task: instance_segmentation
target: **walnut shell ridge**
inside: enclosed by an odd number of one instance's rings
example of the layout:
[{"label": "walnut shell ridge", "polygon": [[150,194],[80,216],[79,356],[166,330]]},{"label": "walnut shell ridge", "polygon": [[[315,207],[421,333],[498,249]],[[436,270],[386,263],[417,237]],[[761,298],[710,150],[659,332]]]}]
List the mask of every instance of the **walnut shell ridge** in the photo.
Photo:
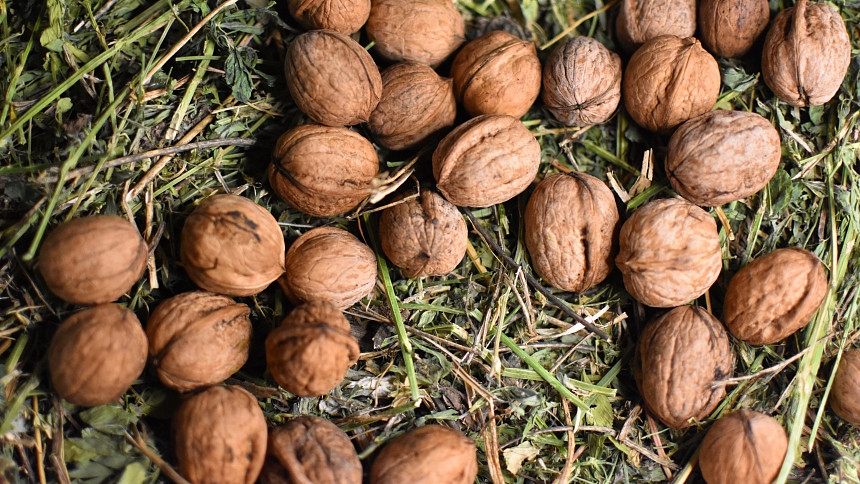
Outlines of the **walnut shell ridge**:
[{"label": "walnut shell ridge", "polygon": [[860,350],[855,349],[843,352],[839,366],[837,370],[829,400],[833,410],[840,418],[853,425],[860,427]]},{"label": "walnut shell ridge", "polygon": [[705,480],[708,484],[769,484],[777,477],[788,449],[788,438],[785,431],[778,421],[762,413],[742,409],[719,418],[708,431],[699,452],[699,465]]},{"label": "walnut shell ridge", "polygon": [[291,15],[307,29],[324,29],[336,31],[345,35],[349,35],[359,30],[369,18],[371,4],[371,0],[288,0],[287,5]]},{"label": "walnut shell ridge", "polygon": [[634,51],[647,41],[663,35],[671,35],[681,37],[692,37],[696,29],[696,0],[622,0],[619,13],[616,19],[616,30],[618,38],[623,48],[629,52]]},{"label": "walnut shell ridge", "polygon": [[716,55],[724,57],[738,57],[747,53],[767,26],[770,14],[769,6],[767,0],[701,0],[698,13],[698,23],[703,44]]},{"label": "walnut shell ridge", "polygon": [[373,0],[370,15],[365,28],[369,37],[374,43],[375,50],[385,58],[395,61],[414,61],[436,66],[450,56],[465,40],[465,23],[454,3],[449,0]]},{"label": "walnut shell ridge", "polygon": [[456,430],[438,425],[426,425],[403,434],[386,445],[375,459],[370,472],[370,484],[399,484],[408,482],[414,484],[470,484],[474,482],[478,471],[475,443]]}]

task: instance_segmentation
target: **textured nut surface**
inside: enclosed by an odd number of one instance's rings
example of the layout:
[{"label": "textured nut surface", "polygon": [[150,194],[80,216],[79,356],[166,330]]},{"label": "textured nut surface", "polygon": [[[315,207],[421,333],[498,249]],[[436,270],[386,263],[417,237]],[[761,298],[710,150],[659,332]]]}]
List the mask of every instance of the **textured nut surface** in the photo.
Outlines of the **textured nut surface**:
[{"label": "textured nut surface", "polygon": [[770,12],[767,0],[702,0],[699,4],[698,23],[701,34],[701,40],[708,49],[715,54],[724,57],[738,57],[743,55],[752,47],[756,40],[764,31],[768,23]]},{"label": "textured nut surface", "polygon": [[680,429],[692,425],[691,419],[702,420],[713,410],[725,395],[725,386],[713,387],[713,383],[730,377],[734,363],[730,340],[720,321],[704,309],[692,306],[679,306],[649,323],[644,330],[637,347],[633,368],[635,380],[649,412],[671,428]]},{"label": "textured nut surface", "polygon": [[39,256],[39,269],[48,287],[55,295],[68,302],[81,305],[95,305],[114,301],[130,290],[144,272],[148,252],[147,247],[134,224],[118,216],[106,215],[95,215],[73,219],[58,226],[45,239],[41,246]]},{"label": "textured nut surface", "polygon": [[465,23],[454,3],[448,0],[374,0],[366,27],[367,34],[381,55],[393,61],[414,61],[436,66],[454,52],[465,40]]},{"label": "textured nut surface", "polygon": [[587,174],[574,172],[570,174],[557,174],[549,176],[539,183],[532,194],[525,211],[525,240],[535,271],[554,287],[565,291],[582,292],[604,280],[614,266],[613,261],[617,247],[615,240],[619,221],[619,216],[612,193],[603,181]]},{"label": "textured nut surface", "polygon": [[182,392],[222,382],[241,368],[247,360],[252,331],[249,306],[237,303],[228,297],[200,291],[181,294],[168,299],[157,306],[147,321],[146,333],[149,343],[149,352],[160,379],[167,386]]},{"label": "textured nut surface", "polygon": [[671,35],[681,37],[691,37],[696,29],[696,0],[622,0],[621,6],[616,22],[616,29],[619,40],[626,51],[631,52],[635,50],[648,40],[664,35]]},{"label": "textured nut surface", "polygon": [[75,313],[64,321],[57,330],[48,349],[48,361],[52,384],[61,397],[76,405],[93,406],[109,403],[119,398],[142,373],[146,363],[147,345],[146,335],[133,312],[119,305],[111,303],[100,305]]},{"label": "textured nut surface", "polygon": [[370,142],[359,134],[344,128],[313,125],[302,125],[287,131],[278,138],[268,174],[268,178],[274,192],[280,198],[304,213],[318,217],[327,217],[343,213],[354,208],[370,193],[371,183],[379,168],[379,161],[375,150]]},{"label": "textured nut surface", "polygon": [[679,126],[670,139],[666,167],[667,176],[674,190],[688,200],[698,205],[717,206],[751,196],[763,188],[775,174],[781,158],[780,135],[768,120],[758,114],[742,111],[711,111],[690,120]]},{"label": "textured nut surface", "polygon": [[444,483],[449,484],[470,484],[474,482],[478,471],[475,443],[460,433],[450,428],[437,425],[426,425],[403,434],[386,445],[378,455],[371,468],[370,484],[399,484],[403,483],[426,484]]},{"label": "textured nut surface", "polygon": [[718,98],[721,80],[717,62],[696,39],[671,36],[662,36],[649,40],[632,55],[624,74],[622,93],[625,107],[633,119],[641,126],[652,131],[666,133],[685,121],[710,110]]},{"label": "textured nut surface", "polygon": [[708,432],[701,446],[699,464],[704,478],[708,484],[769,484],[776,478],[787,452],[788,440],[786,433],[777,420],[761,413],[742,409],[724,416],[717,420]]},{"label": "textured nut surface", "polygon": [[637,209],[622,226],[619,238],[619,253],[616,259],[616,264],[622,272],[626,289],[635,299],[649,306],[667,308],[684,304],[704,294],[716,280],[722,268],[720,241],[716,224],[712,216],[700,208],[684,200],[676,199],[663,199],[650,202]]},{"label": "textured nut surface", "polygon": [[300,110],[319,123],[331,126],[353,125],[366,122],[379,101],[382,88],[381,76],[376,65],[370,55],[360,44],[343,34],[328,30],[315,30],[298,35],[289,45],[285,61],[285,71],[288,87],[292,98]]},{"label": "textured nut surface", "polygon": [[781,341],[807,324],[824,299],[828,284],[823,264],[813,253],[799,248],[783,248],[759,258],[742,268],[731,280],[726,295],[724,306],[724,317],[728,328],[735,337],[754,345],[771,344]]},{"label": "textured nut surface", "polygon": [[182,264],[193,282],[207,291],[236,296],[247,296],[259,293],[283,273],[285,244],[283,235],[277,221],[266,209],[246,198],[234,195],[224,194],[212,196],[202,201],[186,220],[181,236],[180,253]]},{"label": "textured nut surface", "polygon": [[537,173],[540,162],[540,145],[522,122],[510,116],[500,115],[483,115],[472,119],[457,127],[440,142],[433,154],[432,160],[434,176],[439,190],[446,199],[458,206],[486,207],[509,200],[526,189]]},{"label": "textured nut surface", "polygon": [[832,392],[829,400],[834,411],[839,417],[855,426],[860,426],[860,350],[855,349],[843,353],[833,384]]},{"label": "textured nut surface", "polygon": [[798,0],[795,6],[782,11],[775,17],[765,38],[762,56],[762,74],[767,85],[782,100],[792,105],[801,107],[824,104],[832,98],[839,89],[846,74],[851,58],[850,42],[845,24],[840,15],[829,6],[823,3],[807,4],[807,0]]},{"label": "textured nut surface", "polygon": [[369,16],[371,4],[371,0],[288,0],[287,4],[291,15],[304,26],[309,29],[324,29],[336,31],[345,35],[351,34],[359,30],[367,20]]}]

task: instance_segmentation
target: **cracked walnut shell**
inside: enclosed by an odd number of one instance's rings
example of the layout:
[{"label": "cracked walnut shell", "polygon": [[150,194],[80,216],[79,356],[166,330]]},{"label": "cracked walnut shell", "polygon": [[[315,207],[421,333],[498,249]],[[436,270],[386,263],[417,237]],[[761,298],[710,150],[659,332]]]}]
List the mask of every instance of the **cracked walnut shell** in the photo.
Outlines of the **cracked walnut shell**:
[{"label": "cracked walnut shell", "polygon": [[702,0],[699,5],[698,19],[702,42],[714,54],[724,57],[738,57],[747,53],[766,28],[770,14],[768,0]]},{"label": "cracked walnut shell", "polygon": [[349,35],[359,30],[369,18],[371,4],[371,0],[288,0],[287,5],[291,15],[300,23],[308,29],[326,29],[336,31],[345,35]]},{"label": "cracked walnut shell", "polygon": [[696,29],[696,0],[622,0],[620,10],[616,20],[616,30],[618,38],[624,49],[630,53],[649,40],[664,35],[671,35],[681,37],[692,37]]},{"label": "cracked walnut shell", "polygon": [[472,484],[476,479],[478,468],[475,442],[455,430],[438,425],[425,425],[401,435],[386,445],[374,460],[370,473],[370,484],[400,484],[404,483],[419,484]]},{"label": "cracked walnut shell", "polygon": [[777,477],[788,449],[788,438],[785,431],[778,421],[762,413],[741,409],[719,418],[709,430],[702,443],[699,453],[699,465],[705,480],[708,484],[769,484]]},{"label": "cracked walnut shell", "polygon": [[860,350],[855,349],[846,351],[843,354],[834,379],[832,391],[829,402],[834,411],[840,418],[853,425],[860,427]]},{"label": "cracked walnut shell", "polygon": [[465,40],[465,22],[452,0],[373,0],[370,14],[365,29],[377,52],[386,58],[395,61],[414,61],[436,66],[450,56]]}]

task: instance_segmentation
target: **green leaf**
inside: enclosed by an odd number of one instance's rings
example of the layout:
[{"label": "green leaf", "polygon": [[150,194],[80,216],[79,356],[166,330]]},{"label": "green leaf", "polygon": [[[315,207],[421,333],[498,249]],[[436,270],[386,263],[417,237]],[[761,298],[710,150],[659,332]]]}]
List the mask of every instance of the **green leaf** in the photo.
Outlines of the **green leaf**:
[{"label": "green leaf", "polygon": [[73,106],[71,99],[67,97],[63,97],[58,100],[56,107],[56,115],[60,115],[70,110]]},{"label": "green leaf", "polygon": [[122,408],[115,405],[102,405],[86,410],[79,415],[81,419],[95,429],[108,434],[117,435],[122,435],[130,424],[136,423],[138,419],[134,415]]},{"label": "green leaf", "polygon": [[146,467],[140,462],[134,462],[126,467],[118,483],[119,484],[141,484],[145,482],[146,478]]},{"label": "green leaf", "polygon": [[614,414],[610,401],[605,395],[595,395],[594,404],[591,409],[591,414],[585,414],[586,421],[593,425],[607,427],[612,427]]},{"label": "green leaf", "polygon": [[225,64],[225,80],[231,86],[233,96],[240,102],[247,103],[253,91],[252,72],[253,67],[256,62],[256,53],[253,49],[245,48],[237,48],[230,45],[228,55]]}]

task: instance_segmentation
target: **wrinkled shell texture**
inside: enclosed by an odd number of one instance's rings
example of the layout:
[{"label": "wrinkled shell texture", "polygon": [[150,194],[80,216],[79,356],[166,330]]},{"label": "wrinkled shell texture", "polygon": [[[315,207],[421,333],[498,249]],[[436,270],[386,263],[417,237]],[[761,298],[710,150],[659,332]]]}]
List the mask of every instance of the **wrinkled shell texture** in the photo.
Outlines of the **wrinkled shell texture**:
[{"label": "wrinkled shell texture", "polygon": [[365,28],[369,37],[375,44],[376,51],[386,58],[395,61],[414,61],[436,66],[453,53],[465,40],[465,23],[452,0],[373,0],[370,15]]},{"label": "wrinkled shell texture", "polygon": [[758,192],[769,182],[778,169],[781,156],[780,135],[768,120],[758,114],[742,111],[711,111],[688,121],[681,125],[671,137],[666,160],[666,172],[673,189],[688,200],[698,205],[717,206],[748,197]]},{"label": "wrinkled shell texture", "polygon": [[286,390],[298,396],[316,396],[325,395],[342,382],[349,367],[355,363],[359,355],[359,345],[350,332],[349,323],[338,308],[327,302],[321,301],[312,301],[296,307],[268,337],[266,341],[266,357],[269,370],[277,383]]},{"label": "wrinkled shell texture", "polygon": [[345,35],[349,35],[359,30],[369,18],[371,4],[371,0],[288,0],[287,4],[291,15],[304,26],[309,29],[326,29],[336,31]]},{"label": "wrinkled shell texture", "polygon": [[767,85],[782,100],[792,105],[801,107],[824,104],[832,98],[839,89],[846,74],[850,62],[851,52],[850,42],[844,21],[838,13],[826,4],[807,4],[807,0],[799,0],[795,6],[782,11],[775,17],[765,38],[762,56],[762,74]]},{"label": "wrinkled shell texture", "polygon": [[267,440],[267,427],[265,418],[255,397],[243,389],[235,386],[213,386],[184,400],[174,415],[175,449],[181,475],[195,484],[243,483],[250,484],[256,481],[265,459]]},{"label": "wrinkled shell texture", "polygon": [[860,426],[860,350],[855,349],[843,353],[834,381],[831,395],[829,400],[834,411],[839,417],[855,426]]},{"label": "wrinkled shell texture", "polygon": [[142,275],[146,265],[148,250],[135,225],[119,216],[105,215],[96,215],[73,219],[58,226],[45,239],[40,249],[39,260],[39,269],[48,287],[55,295],[68,302],[81,305],[93,305],[115,301],[132,288]]},{"label": "wrinkled shell texture", "polygon": [[272,163],[269,168],[268,178],[273,190],[278,197],[304,213],[317,217],[327,217],[343,213],[354,208],[370,193],[371,182],[380,169],[377,153],[369,141],[357,133],[345,128],[314,125],[302,125],[287,131],[279,137],[274,150]]},{"label": "wrinkled shell texture", "polygon": [[806,325],[825,297],[828,284],[823,264],[813,253],[799,248],[784,248],[775,250],[745,266],[732,278],[725,297],[724,314],[726,325],[734,336],[750,344],[756,345],[771,344],[781,341]]},{"label": "wrinkled shell texture", "polygon": [[383,211],[379,221],[380,242],[383,250],[390,260],[403,270],[405,276],[409,278],[444,275],[455,269],[465,255],[467,243],[467,227],[463,217],[454,205],[435,192],[424,190],[418,197],[388,208]]},{"label": "wrinkled shell texture", "polygon": [[724,416],[717,420],[708,432],[701,446],[699,464],[705,481],[709,484],[770,484],[778,474],[786,454],[788,446],[788,438],[785,431],[778,421],[762,413],[742,409]]},{"label": "wrinkled shell texture", "polygon": [[696,0],[622,0],[621,7],[616,22],[617,37],[626,51],[631,52],[635,50],[648,40],[664,35],[671,35],[681,37],[691,37],[696,29]]},{"label": "wrinkled shell texture", "polygon": [[383,91],[380,102],[372,113],[368,122],[368,128],[379,143],[392,150],[399,150],[413,148],[420,145],[433,135],[442,130],[453,125],[456,117],[456,102],[453,89],[453,81],[439,76],[429,65],[414,62],[407,62],[394,65],[382,72]]},{"label": "wrinkled shell texture", "polygon": [[534,43],[525,40],[503,31],[492,31],[465,45],[455,58],[451,68],[451,75],[454,81],[454,89],[456,97],[470,115],[475,116],[486,114],[502,114],[519,118],[525,114],[535,101],[541,89],[541,66]]},{"label": "wrinkled shell texture", "polygon": [[259,293],[283,273],[285,244],[283,234],[275,218],[265,209],[247,198],[227,194],[212,196],[204,200],[188,217],[182,231],[180,246],[180,254],[183,266],[194,283],[206,291],[235,296],[249,296]]},{"label": "wrinkled shell texture", "polygon": [[[291,420],[282,426],[270,431],[267,450],[272,462],[265,465],[261,480],[265,484],[273,482],[328,484],[362,484],[362,465],[348,436],[335,425],[324,419],[311,416],[303,416]],[[283,476],[281,481],[276,481],[271,474]]]},{"label": "wrinkled shell texture", "polygon": [[496,115],[484,115],[472,119],[458,126],[439,143],[432,158],[434,176],[439,190],[445,198],[457,206],[486,207],[509,200],[526,189],[537,173],[540,162],[540,145],[524,124],[512,116]]},{"label": "wrinkled shell texture", "polygon": [[436,425],[426,425],[406,433],[387,444],[378,455],[371,468],[370,477],[370,484],[401,484],[405,483],[420,484],[472,484],[475,480],[478,470],[475,443],[460,433],[447,427]]},{"label": "wrinkled shell texture", "polygon": [[672,429],[679,429],[691,426],[691,419],[702,420],[714,409],[725,395],[725,386],[712,387],[713,382],[730,378],[734,363],[734,357],[728,335],[719,320],[702,308],[691,306],[681,306],[666,313],[647,325],[639,341],[633,367],[636,383],[650,413]]},{"label": "wrinkled shell texture", "polygon": [[612,192],[604,182],[590,175],[575,172],[570,174],[557,174],[549,176],[539,183],[532,194],[525,211],[525,240],[535,271],[546,281],[554,287],[569,292],[582,292],[602,281],[611,272],[617,246],[615,239],[619,222],[619,216]]},{"label": "wrinkled shell texture", "polygon": [[603,123],[614,113],[621,99],[621,88],[622,70],[620,57],[593,38],[580,36],[572,38],[555,48],[547,59],[543,69],[542,92],[544,103],[557,120],[566,125],[579,127]]},{"label": "wrinkled shell texture", "polygon": [[726,57],[738,57],[747,53],[758,38],[764,31],[768,23],[770,12],[767,0],[700,0],[698,16],[702,42],[710,51],[719,56]]},{"label": "wrinkled shell texture", "polygon": [[139,321],[132,311],[113,303],[96,306],[76,313],[64,321],[57,330],[48,349],[48,361],[52,384],[59,395],[66,400],[76,405],[89,406],[101,405],[114,401],[127,391],[136,378],[140,376],[145,367],[147,351],[147,339]]},{"label": "wrinkled shell texture", "polygon": [[622,226],[619,238],[619,253],[616,259],[616,264],[622,272],[626,289],[638,301],[649,306],[667,308],[682,305],[697,298],[706,292],[716,280],[722,268],[720,241],[716,223],[711,215],[695,205],[681,199],[663,199],[650,202],[637,209]]},{"label": "wrinkled shell texture", "polygon": [[624,75],[622,93],[625,107],[633,119],[641,126],[653,132],[667,133],[683,122],[710,110],[718,98],[721,81],[720,74],[716,60],[692,37],[682,39],[674,36],[662,36],[649,41],[636,51],[630,59]]},{"label": "wrinkled shell texture", "polygon": [[219,383],[225,380],[241,368],[247,360],[252,331],[249,307],[224,296],[198,291],[181,294],[168,299],[157,306],[147,321],[146,331],[149,343],[149,352],[160,379],[165,385],[181,392]]},{"label": "wrinkled shell texture", "polygon": [[301,111],[317,122],[330,126],[347,126],[366,122],[379,101],[382,89],[382,83],[379,71],[371,56],[360,44],[343,34],[328,30],[316,30],[300,34],[290,44],[286,53],[285,70],[288,87],[292,98]]},{"label": "wrinkled shell texture", "polygon": [[293,243],[286,255],[286,273],[278,280],[286,296],[295,303],[317,300],[328,301],[340,309],[344,309],[359,301],[373,290],[377,276],[376,259],[373,251],[352,234],[341,229],[330,227],[320,227],[306,232]]}]

